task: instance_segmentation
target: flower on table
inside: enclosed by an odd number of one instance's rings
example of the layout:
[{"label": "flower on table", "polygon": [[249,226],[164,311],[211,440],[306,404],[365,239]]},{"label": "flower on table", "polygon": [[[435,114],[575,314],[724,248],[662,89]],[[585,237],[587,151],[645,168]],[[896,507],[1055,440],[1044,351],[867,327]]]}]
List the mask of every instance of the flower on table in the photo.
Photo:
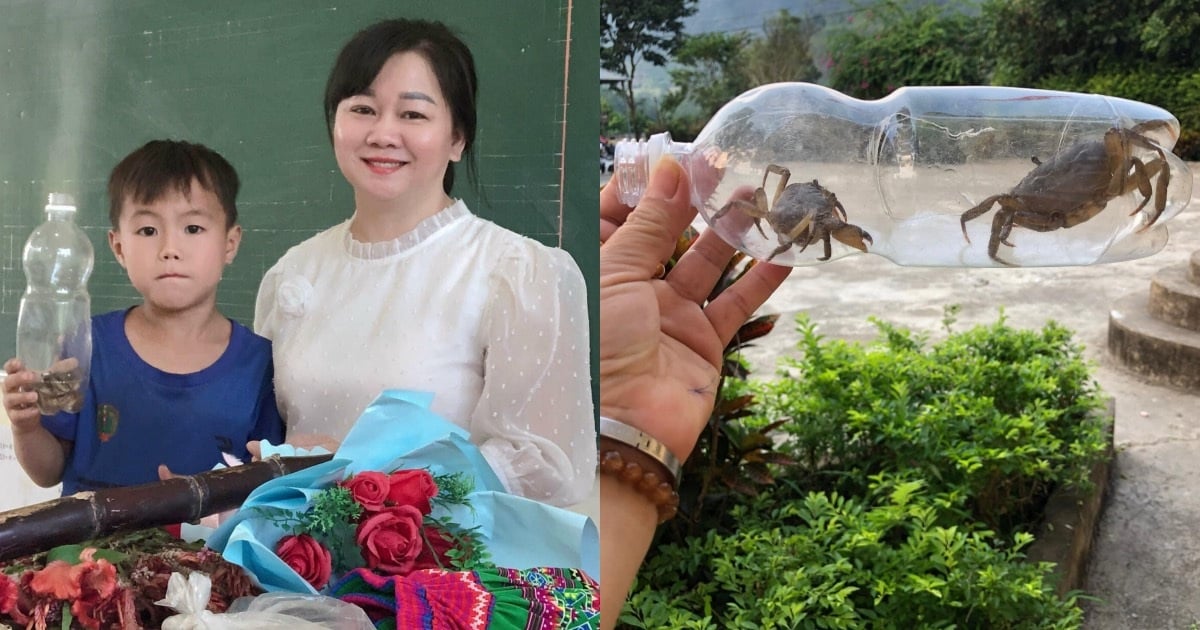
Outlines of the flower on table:
[{"label": "flower on table", "polygon": [[23,573],[18,584],[5,575],[0,578],[0,614],[37,627],[45,627],[47,619],[57,615],[77,621],[83,628],[94,629],[116,627],[124,616],[132,618],[131,601],[119,586],[116,566],[106,558],[96,558],[97,549],[88,547],[79,552],[75,563],[60,559],[50,561],[40,569]]},{"label": "flower on table", "polygon": [[288,535],[280,539],[276,549],[279,557],[303,578],[317,589],[323,588],[328,582],[332,571],[332,559],[330,551],[312,537],[306,534]]},{"label": "flower on table", "polygon": [[424,515],[416,508],[409,505],[403,505],[382,509],[374,513],[367,513],[357,527],[355,539],[363,554],[367,567],[391,575],[404,575],[411,572],[424,544],[422,535]]},{"label": "flower on table", "polygon": [[340,484],[350,490],[352,499],[361,506],[364,511],[373,512],[382,509],[387,501],[390,485],[387,474],[373,471],[365,471]]},{"label": "flower on table", "polygon": [[394,472],[388,478],[389,484],[388,499],[393,505],[402,506],[406,505],[415,507],[424,515],[431,514],[431,501],[439,495],[439,489],[432,475],[428,471],[419,469],[407,469]]},{"label": "flower on table", "polygon": [[19,590],[19,585],[6,574],[0,572],[0,614],[8,615],[15,609],[18,600]]},{"label": "flower on table", "polygon": [[299,514],[276,508],[255,508],[288,533],[275,544],[274,553],[315,589],[324,589],[333,575],[364,567],[388,576],[404,576],[418,570],[431,569],[467,570],[490,565],[486,551],[478,541],[474,529],[463,529],[446,517],[432,517],[434,505],[468,505],[467,496],[474,489],[466,474],[457,473],[435,476],[425,469],[401,469],[390,472],[363,471],[316,493],[307,509]]},{"label": "flower on table", "polygon": [[223,613],[236,598],[262,593],[242,567],[226,562],[217,552],[174,538],[161,528],[119,534],[78,544],[65,545],[26,556],[0,562],[0,628],[81,628],[111,630],[131,630],[160,627],[170,611],[154,604],[164,597],[169,578],[174,573],[201,572],[211,576],[211,596],[207,605],[210,612]]}]

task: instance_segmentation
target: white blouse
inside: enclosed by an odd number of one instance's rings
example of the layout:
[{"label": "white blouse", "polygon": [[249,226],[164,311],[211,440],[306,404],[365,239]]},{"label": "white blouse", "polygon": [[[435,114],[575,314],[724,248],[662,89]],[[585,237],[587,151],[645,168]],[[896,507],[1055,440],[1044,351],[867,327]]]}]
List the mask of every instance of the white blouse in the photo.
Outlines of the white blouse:
[{"label": "white blouse", "polygon": [[290,249],[264,276],[256,302],[255,331],[273,341],[276,395],[290,435],[316,433],[342,439],[362,411],[383,389],[394,388],[434,392],[432,411],[465,428],[510,492],[557,505],[575,504],[590,492],[595,476],[596,444],[590,386],[588,327],[585,281],[567,252],[544,245],[473,215],[460,200],[394,241],[362,244],[351,237],[348,220]]}]

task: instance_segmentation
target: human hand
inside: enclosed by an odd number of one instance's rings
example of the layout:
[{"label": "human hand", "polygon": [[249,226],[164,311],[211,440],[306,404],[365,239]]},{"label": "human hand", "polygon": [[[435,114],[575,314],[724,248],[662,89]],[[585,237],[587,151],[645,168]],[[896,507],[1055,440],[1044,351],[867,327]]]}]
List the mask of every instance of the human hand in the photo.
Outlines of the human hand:
[{"label": "human hand", "polygon": [[[288,438],[285,443],[299,449],[309,450],[320,447],[331,453],[335,453],[340,446],[339,441],[328,435],[316,434],[299,434]],[[256,440],[247,443],[247,449],[251,456],[251,461],[258,461],[262,459],[262,451],[261,442]]]},{"label": "human hand", "polygon": [[34,430],[41,426],[41,414],[37,406],[38,394],[33,389],[39,378],[35,372],[26,369],[19,359],[11,358],[3,365],[6,375],[3,385],[3,403],[14,433],[19,433]]},{"label": "human hand", "polygon": [[740,326],[780,285],[792,269],[760,262],[706,306],[704,302],[723,273],[735,250],[711,230],[706,230],[663,279],[655,275],[672,254],[678,237],[695,217],[687,176],[678,163],[666,158],[654,169],[647,192],[635,210],[620,203],[614,179],[601,191],[600,314],[600,414],[624,422],[660,440],[682,461],[689,455],[714,406],[724,349]]}]

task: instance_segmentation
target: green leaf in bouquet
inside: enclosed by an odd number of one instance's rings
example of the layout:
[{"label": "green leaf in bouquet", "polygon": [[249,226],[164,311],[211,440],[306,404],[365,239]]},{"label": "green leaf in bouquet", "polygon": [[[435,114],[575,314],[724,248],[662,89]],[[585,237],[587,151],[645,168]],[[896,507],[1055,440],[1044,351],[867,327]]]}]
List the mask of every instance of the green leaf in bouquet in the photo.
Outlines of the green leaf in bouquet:
[{"label": "green leaf in bouquet", "polygon": [[[47,552],[47,562],[62,561],[72,565],[81,563],[81,555],[88,545],[80,544],[70,544],[53,548]],[[124,561],[128,555],[109,549],[97,548],[93,555],[93,559],[103,559],[114,564]]]},{"label": "green leaf in bouquet", "polygon": [[[479,535],[480,526],[465,528],[452,521],[447,517],[426,517],[425,526],[433,526],[440,530],[440,534],[446,536],[451,544],[450,548],[445,551],[445,556],[450,566],[445,568],[450,568],[457,571],[471,571],[494,567],[495,565],[488,550],[482,542]],[[425,545],[432,545],[426,536]]]},{"label": "green leaf in bouquet", "polygon": [[469,476],[462,472],[456,472],[447,474],[433,476],[434,481],[438,488],[438,495],[431,501],[437,505],[470,505],[468,497],[474,490],[474,482]]},{"label": "green leaf in bouquet", "polygon": [[356,522],[362,512],[362,506],[355,501],[350,489],[340,486],[335,486],[318,492],[313,499],[313,505],[305,517],[304,527],[309,533],[325,536],[333,535],[335,531],[346,528],[348,523]]}]

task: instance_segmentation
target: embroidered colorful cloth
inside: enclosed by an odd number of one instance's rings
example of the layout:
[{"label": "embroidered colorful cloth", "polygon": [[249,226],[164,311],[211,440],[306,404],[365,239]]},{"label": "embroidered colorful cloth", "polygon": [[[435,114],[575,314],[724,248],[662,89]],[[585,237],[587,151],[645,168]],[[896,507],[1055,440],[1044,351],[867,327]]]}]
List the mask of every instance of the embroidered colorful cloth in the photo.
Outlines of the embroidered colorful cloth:
[{"label": "embroidered colorful cloth", "polygon": [[417,571],[405,577],[385,577],[364,569],[352,571],[330,587],[330,594],[365,610],[377,628],[412,630],[572,630],[595,629],[599,627],[599,590],[596,582],[579,570],[538,567],[524,570],[507,569],[467,572],[432,570]]}]

